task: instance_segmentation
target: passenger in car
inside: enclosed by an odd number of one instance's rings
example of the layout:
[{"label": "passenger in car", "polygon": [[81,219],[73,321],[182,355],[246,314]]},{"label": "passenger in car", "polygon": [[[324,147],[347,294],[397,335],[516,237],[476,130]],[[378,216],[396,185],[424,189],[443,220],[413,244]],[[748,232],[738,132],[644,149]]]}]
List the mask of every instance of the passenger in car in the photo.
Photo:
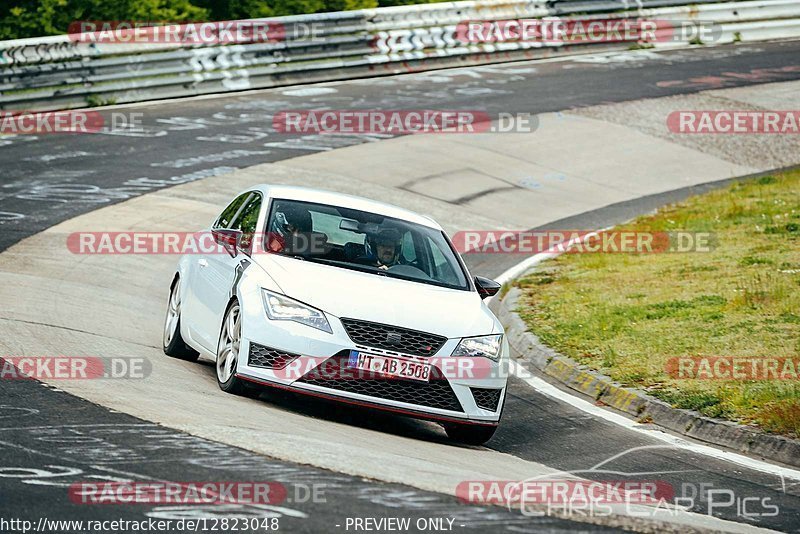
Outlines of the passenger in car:
[{"label": "passenger in car", "polygon": [[308,255],[321,256],[329,253],[331,248],[328,244],[328,237],[325,233],[313,231],[313,223],[311,213],[307,208],[293,203],[278,206],[272,226],[272,232],[275,237],[270,243],[270,248],[275,252],[282,252],[286,254],[303,256]]}]

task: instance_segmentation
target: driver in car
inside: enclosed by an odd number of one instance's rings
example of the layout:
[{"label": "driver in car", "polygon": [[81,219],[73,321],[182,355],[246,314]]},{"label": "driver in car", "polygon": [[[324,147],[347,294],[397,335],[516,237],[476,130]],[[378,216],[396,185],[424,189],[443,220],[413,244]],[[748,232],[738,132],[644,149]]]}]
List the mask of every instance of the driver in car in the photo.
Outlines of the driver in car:
[{"label": "driver in car", "polygon": [[367,240],[368,250],[368,257],[361,259],[363,263],[377,267],[380,269],[385,270],[400,263],[400,254],[402,243],[402,237],[399,231],[393,228],[387,228],[381,230],[375,235],[368,236]]}]

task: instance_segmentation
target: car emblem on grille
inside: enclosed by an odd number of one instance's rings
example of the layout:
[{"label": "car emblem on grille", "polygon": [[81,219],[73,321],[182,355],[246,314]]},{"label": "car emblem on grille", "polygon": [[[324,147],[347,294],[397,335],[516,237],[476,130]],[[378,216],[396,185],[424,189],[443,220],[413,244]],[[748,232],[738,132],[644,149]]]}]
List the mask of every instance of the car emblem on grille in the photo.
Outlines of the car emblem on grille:
[{"label": "car emblem on grille", "polygon": [[400,345],[402,342],[402,335],[399,333],[393,332],[389,332],[386,336],[386,341],[388,344],[395,345]]}]

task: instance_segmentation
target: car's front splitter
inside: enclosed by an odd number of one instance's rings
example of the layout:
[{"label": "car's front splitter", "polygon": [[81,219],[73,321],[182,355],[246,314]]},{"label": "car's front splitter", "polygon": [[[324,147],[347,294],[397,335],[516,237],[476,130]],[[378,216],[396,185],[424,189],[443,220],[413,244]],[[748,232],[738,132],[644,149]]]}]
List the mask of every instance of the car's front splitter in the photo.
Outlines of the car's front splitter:
[{"label": "car's front splitter", "polygon": [[421,419],[444,423],[454,423],[469,424],[479,426],[497,426],[499,421],[469,419],[468,417],[447,416],[409,408],[393,406],[365,400],[357,399],[338,394],[334,391],[323,391],[317,388],[313,389],[294,384],[287,385],[258,378],[241,373],[236,373],[237,378],[263,386],[274,388],[333,401],[362,407],[366,407]]}]

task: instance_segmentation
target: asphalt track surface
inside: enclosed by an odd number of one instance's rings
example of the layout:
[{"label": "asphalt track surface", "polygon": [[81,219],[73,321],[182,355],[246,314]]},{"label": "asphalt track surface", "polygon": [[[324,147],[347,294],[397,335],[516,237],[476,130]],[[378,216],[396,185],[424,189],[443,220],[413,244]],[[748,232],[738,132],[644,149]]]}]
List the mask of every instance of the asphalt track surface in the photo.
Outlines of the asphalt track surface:
[{"label": "asphalt track surface", "polygon": [[[307,466],[271,460],[260,455],[165,428],[99,406],[32,381],[8,381],[2,385],[4,403],[0,408],[0,448],[3,460],[0,469],[0,519],[30,521],[35,529],[43,517],[49,521],[40,532],[81,532],[79,525],[56,529],[57,521],[83,520],[102,521],[172,521],[171,533],[178,531],[178,521],[206,518],[197,530],[211,532],[265,532],[261,522],[277,518],[270,530],[302,533],[347,532],[347,518],[409,518],[411,527],[407,532],[427,532],[429,525],[452,523],[452,532],[479,532],[605,532],[614,530],[550,517],[532,517],[500,507],[466,505],[452,497],[398,485],[375,482]],[[279,482],[285,490],[285,500],[271,504],[190,504],[174,503],[121,505],[75,502],[68,498],[69,487],[81,483],[237,482]],[[260,528],[224,527],[219,520],[226,518],[256,519]],[[14,532],[9,527],[0,523],[1,532]]]},{"label": "asphalt track surface", "polygon": [[[583,106],[800,78],[800,42],[697,49],[647,54],[610,62],[565,61],[500,65],[481,68],[479,77],[465,69],[329,84],[336,92],[301,91],[290,95],[281,89],[216,98],[141,105],[123,110],[141,112],[144,132],[0,138],[0,159],[4,172],[0,179],[0,250],[65,219],[153,190],[252,165],[379,139],[366,136],[291,136],[272,132],[271,119],[275,110],[323,108],[338,109],[472,109],[498,113],[541,113]],[[683,498],[701,488],[731,490],[737,503],[713,510],[718,517],[786,531],[800,531],[800,488],[792,482],[684,451],[660,448],[634,449],[657,443],[545,396],[513,379],[504,417],[500,430],[487,447],[587,477],[609,478],[586,471],[611,457],[618,475],[669,481]],[[102,430],[101,425],[144,425],[148,424],[31,382],[0,382],[3,461],[0,472],[0,504],[21,516],[70,518],[142,516],[148,512],[134,508],[71,506],[62,486],[43,485],[23,469],[51,469],[46,466],[64,464],[86,472],[103,463],[90,456],[72,458],[61,453],[33,430],[8,430],[29,426],[75,436],[75,424]],[[187,480],[190,473],[201,479],[253,479],[251,471],[213,472],[201,462],[193,462],[192,444],[163,456],[162,451],[148,449],[149,440],[144,438],[126,444],[145,458],[128,465],[110,466],[136,476]],[[372,501],[356,498],[350,492],[357,482],[377,491],[425,492],[386,484],[351,481],[330,494],[328,504],[301,503],[298,509],[308,517],[292,531],[330,529],[334,517],[379,515]],[[605,226],[691,193],[692,189],[621,204],[570,219],[570,228]],[[778,516],[742,518],[737,505],[747,497],[779,505]],[[369,426],[383,432],[419,433],[421,439],[429,439],[423,428],[392,417],[380,417]],[[325,404],[295,399],[266,399],[315,417],[331,417]],[[476,273],[497,276],[515,259],[470,261]],[[415,506],[420,516],[437,517],[432,505],[418,506],[429,498],[453,507],[456,500],[427,493]],[[518,517],[486,523],[479,519],[464,523],[490,530],[519,527]],[[237,449],[206,443],[202,446],[225,448],[224,454],[241,455],[256,464],[278,464]],[[701,490],[692,509],[703,514],[709,512],[709,503]],[[347,410],[337,410],[335,417],[357,424],[366,424]],[[553,521],[537,528],[569,528],[569,523]],[[395,515],[418,517],[405,510]],[[317,469],[325,477],[340,476]],[[204,440],[187,437],[194,445]]]}]

